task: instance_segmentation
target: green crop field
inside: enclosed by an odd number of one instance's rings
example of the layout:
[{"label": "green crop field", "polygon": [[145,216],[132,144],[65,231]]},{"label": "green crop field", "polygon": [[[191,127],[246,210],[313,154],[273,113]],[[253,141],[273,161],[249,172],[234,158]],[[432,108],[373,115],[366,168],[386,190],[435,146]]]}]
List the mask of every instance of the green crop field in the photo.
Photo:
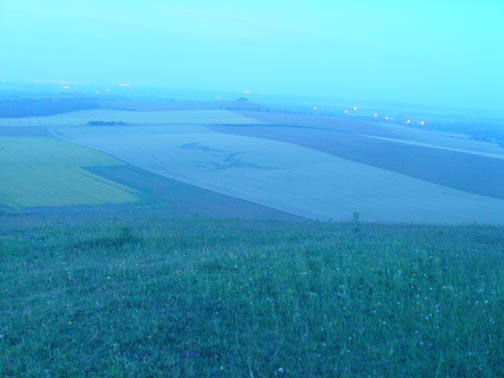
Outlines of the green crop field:
[{"label": "green crop field", "polygon": [[104,154],[75,145],[69,144],[46,137],[0,137],[0,163],[2,179],[0,181],[0,206],[7,209],[18,209],[34,207],[47,207],[81,205],[114,204],[133,202],[138,200],[133,191],[123,185],[118,184],[86,171],[83,167],[106,166],[112,166],[122,164],[118,161]]},{"label": "green crop field", "polygon": [[183,220],[161,220],[153,218],[99,219],[66,221],[0,216],[0,377],[98,376],[121,377],[504,377],[504,228],[476,226],[450,227],[361,225],[357,219],[351,224]]}]

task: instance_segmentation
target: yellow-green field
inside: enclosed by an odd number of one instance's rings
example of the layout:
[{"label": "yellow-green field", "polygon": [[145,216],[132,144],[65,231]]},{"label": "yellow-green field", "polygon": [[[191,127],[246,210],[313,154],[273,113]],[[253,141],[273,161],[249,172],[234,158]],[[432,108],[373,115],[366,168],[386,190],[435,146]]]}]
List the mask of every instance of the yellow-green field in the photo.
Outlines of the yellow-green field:
[{"label": "yellow-green field", "polygon": [[124,186],[102,178],[87,171],[83,167],[121,165],[119,161],[102,153],[71,144],[58,141],[51,138],[37,137],[0,137],[0,165],[1,169],[0,192],[0,206],[9,209],[19,209],[29,207],[46,207],[76,205],[114,204],[133,202],[137,200],[132,190]]}]

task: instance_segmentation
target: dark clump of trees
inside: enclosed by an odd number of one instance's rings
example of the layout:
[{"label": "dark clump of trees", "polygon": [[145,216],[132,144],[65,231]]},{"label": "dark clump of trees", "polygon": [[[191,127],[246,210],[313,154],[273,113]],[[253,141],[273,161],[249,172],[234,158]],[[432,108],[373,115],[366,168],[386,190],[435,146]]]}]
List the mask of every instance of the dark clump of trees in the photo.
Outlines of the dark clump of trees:
[{"label": "dark clump of trees", "polygon": [[126,125],[126,123],[121,121],[98,121],[94,120],[88,122],[87,125],[92,126],[117,126]]}]

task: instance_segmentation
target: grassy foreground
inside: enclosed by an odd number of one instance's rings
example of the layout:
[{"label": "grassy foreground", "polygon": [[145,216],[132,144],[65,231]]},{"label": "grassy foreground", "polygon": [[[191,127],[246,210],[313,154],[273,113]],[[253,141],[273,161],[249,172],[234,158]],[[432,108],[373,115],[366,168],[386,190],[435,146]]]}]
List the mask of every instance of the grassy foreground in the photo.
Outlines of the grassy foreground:
[{"label": "grassy foreground", "polygon": [[228,377],[443,376],[504,376],[504,228],[477,226],[454,227],[382,226],[348,224],[138,219],[105,219],[79,222],[33,221],[26,218],[0,217],[0,377],[106,376],[111,377],[195,377],[216,376]]}]

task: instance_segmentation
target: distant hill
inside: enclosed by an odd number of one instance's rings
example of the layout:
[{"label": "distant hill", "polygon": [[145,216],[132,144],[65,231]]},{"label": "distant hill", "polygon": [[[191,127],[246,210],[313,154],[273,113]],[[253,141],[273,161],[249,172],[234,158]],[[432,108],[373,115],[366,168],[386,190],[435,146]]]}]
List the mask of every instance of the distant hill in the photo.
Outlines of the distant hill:
[{"label": "distant hill", "polygon": [[83,99],[56,99],[52,98],[36,99],[21,98],[17,99],[0,99],[0,118],[15,118],[52,115],[69,112],[83,110],[95,109],[100,107],[99,103]]}]

